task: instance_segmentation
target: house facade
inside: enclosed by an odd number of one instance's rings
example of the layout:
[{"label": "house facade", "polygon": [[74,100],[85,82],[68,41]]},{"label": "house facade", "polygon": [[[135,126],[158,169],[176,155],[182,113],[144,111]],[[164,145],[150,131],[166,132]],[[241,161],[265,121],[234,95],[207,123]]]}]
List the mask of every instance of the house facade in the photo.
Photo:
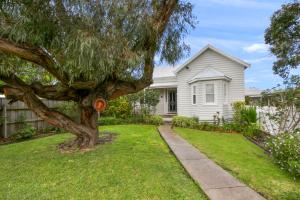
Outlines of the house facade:
[{"label": "house facade", "polygon": [[244,71],[251,65],[237,58],[227,54],[216,48],[211,45],[207,45],[196,54],[181,65],[177,67],[167,67],[157,68],[154,70],[153,83],[150,88],[160,90],[160,100],[155,110],[156,114],[163,115],[177,115],[191,117],[197,117],[202,121],[209,121],[213,120],[213,116],[218,112],[220,117],[224,117],[226,119],[232,118],[233,111],[231,104],[236,101],[244,101],[245,95],[245,90]]}]

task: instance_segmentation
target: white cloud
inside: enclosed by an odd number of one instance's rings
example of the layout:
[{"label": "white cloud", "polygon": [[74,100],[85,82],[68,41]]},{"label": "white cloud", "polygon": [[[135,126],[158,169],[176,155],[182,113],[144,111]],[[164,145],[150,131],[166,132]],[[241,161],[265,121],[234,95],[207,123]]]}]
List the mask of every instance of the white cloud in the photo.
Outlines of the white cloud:
[{"label": "white cloud", "polygon": [[204,46],[208,44],[211,44],[217,47],[222,48],[233,50],[236,50],[241,48],[248,44],[247,42],[242,40],[228,39],[221,38],[207,37],[199,37],[189,36],[191,37],[187,37],[186,42],[190,45],[192,52],[196,50],[197,51]]},{"label": "white cloud", "polygon": [[267,61],[273,61],[274,59],[275,58],[271,56],[268,56],[259,58],[251,59],[246,59],[245,61],[252,64],[255,64]]},{"label": "white cloud", "polygon": [[249,78],[244,81],[247,83],[259,83],[260,81],[254,78]]},{"label": "white cloud", "polygon": [[268,50],[268,45],[267,45],[263,43],[255,43],[249,46],[244,47],[243,50],[249,53],[257,52],[262,53],[267,52]]}]

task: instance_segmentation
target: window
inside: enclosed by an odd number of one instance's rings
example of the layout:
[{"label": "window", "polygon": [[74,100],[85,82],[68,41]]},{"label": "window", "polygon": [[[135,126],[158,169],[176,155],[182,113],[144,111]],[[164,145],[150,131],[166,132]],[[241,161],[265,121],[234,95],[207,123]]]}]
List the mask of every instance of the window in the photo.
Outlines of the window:
[{"label": "window", "polygon": [[215,103],[215,95],[214,84],[206,84],[206,103],[211,104]]},{"label": "window", "polygon": [[196,86],[193,86],[192,89],[192,104],[195,105],[196,103]]}]

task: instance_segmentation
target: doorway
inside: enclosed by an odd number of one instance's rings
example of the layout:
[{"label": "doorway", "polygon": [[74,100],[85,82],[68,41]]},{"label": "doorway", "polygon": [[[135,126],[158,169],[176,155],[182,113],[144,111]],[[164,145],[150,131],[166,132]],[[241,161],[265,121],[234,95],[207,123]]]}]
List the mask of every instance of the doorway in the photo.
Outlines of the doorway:
[{"label": "doorway", "polygon": [[175,90],[168,90],[168,112],[171,113],[176,113],[177,111],[177,91]]}]

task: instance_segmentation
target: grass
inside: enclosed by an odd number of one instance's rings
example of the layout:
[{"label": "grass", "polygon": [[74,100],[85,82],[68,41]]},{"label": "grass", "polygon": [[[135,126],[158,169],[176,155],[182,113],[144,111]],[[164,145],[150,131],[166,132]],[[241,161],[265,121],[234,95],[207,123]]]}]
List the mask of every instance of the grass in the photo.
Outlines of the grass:
[{"label": "grass", "polygon": [[277,165],[273,164],[271,159],[264,153],[264,151],[249,141],[241,135],[237,134],[215,133],[200,131],[191,129],[175,128],[175,131],[217,163],[236,177],[260,193],[268,199],[287,200],[300,200],[300,180],[295,180],[287,173],[281,170]]},{"label": "grass", "polygon": [[119,126],[111,126],[101,127],[102,130],[111,131],[117,133],[117,139],[111,144],[106,144],[98,147],[93,151],[68,154],[62,154],[57,151],[56,145],[70,138],[70,134],[62,134],[44,138],[8,145],[0,146],[0,199],[18,200],[25,199],[119,199],[206,199],[205,195],[186,173],[161,139],[154,126],[130,125],[121,125]]}]

